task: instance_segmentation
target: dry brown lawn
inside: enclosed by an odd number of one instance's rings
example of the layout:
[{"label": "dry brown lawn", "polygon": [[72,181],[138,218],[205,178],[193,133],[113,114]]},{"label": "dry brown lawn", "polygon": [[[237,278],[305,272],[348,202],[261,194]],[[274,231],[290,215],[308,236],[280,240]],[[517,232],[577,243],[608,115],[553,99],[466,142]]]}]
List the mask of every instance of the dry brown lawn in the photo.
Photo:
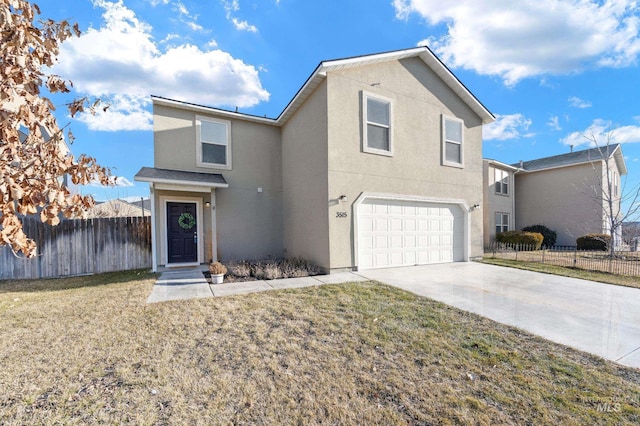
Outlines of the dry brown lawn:
[{"label": "dry brown lawn", "polygon": [[270,424],[640,424],[640,371],[623,367],[421,297],[374,282],[333,285],[222,298],[145,305],[155,277],[143,271],[34,282],[0,282],[0,424]]}]

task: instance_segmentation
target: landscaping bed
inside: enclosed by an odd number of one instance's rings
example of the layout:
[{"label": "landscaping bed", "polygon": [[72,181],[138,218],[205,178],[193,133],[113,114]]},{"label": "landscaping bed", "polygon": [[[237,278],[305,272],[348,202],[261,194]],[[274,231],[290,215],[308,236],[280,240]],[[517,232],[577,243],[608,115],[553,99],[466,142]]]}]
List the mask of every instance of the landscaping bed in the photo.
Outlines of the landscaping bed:
[{"label": "landscaping bed", "polygon": [[[318,275],[322,274],[321,268],[303,259],[297,258],[289,259],[266,260],[254,261],[238,261],[228,262],[224,264],[227,268],[227,272],[224,276],[224,283],[229,283],[260,280],[269,280],[287,278],[294,278]],[[209,284],[213,284],[210,271],[204,271],[203,273]]]}]

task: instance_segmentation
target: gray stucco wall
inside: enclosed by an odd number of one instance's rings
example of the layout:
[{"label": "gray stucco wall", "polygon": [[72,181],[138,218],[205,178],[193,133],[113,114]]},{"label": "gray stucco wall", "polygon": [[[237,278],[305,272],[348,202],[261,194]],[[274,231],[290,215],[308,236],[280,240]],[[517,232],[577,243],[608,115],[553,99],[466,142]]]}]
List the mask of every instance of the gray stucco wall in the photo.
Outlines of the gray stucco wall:
[{"label": "gray stucco wall", "polygon": [[275,258],[283,256],[282,187],[282,167],[281,132],[279,127],[226,117],[212,113],[207,116],[231,121],[232,170],[197,167],[195,117],[207,115],[200,111],[154,105],[154,144],[155,148],[154,167],[168,169],[222,174],[230,187],[215,189],[216,235],[209,232],[205,235],[207,248],[211,246],[212,238],[217,238],[218,257],[222,260]]},{"label": "gray stucco wall", "polygon": [[594,198],[593,189],[600,185],[601,163],[579,165],[529,173],[516,173],[516,229],[521,229],[526,226],[541,224],[547,226],[558,234],[557,245],[575,245],[577,238],[588,233],[599,233],[603,231],[602,208],[600,203]]},{"label": "gray stucco wall", "polygon": [[285,257],[302,257],[326,269],[330,269],[327,207],[328,187],[327,157],[328,153],[327,140],[327,83],[322,83],[312,95],[288,121],[282,132],[283,213]]},{"label": "gray stucco wall", "polygon": [[[362,192],[372,192],[449,199],[462,199],[470,206],[482,203],[482,144],[481,119],[436,75],[418,57],[404,60],[327,73],[328,109],[328,185],[331,268],[335,269],[356,267],[353,245],[355,236],[352,204]],[[391,99],[393,111],[393,135],[394,155],[390,157],[362,152],[361,94],[362,90]],[[441,114],[457,117],[464,121],[464,168],[443,166],[441,159]],[[483,231],[481,210],[470,212],[470,257],[482,256]],[[341,195],[347,195],[349,201],[346,205],[335,201]],[[347,211],[347,219],[336,217],[337,211]]]},{"label": "gray stucco wall", "polygon": [[495,187],[495,174],[496,166],[491,164],[487,161],[483,161],[483,175],[485,180],[484,189],[484,201],[482,211],[483,216],[484,238],[484,246],[487,247],[495,238],[495,212],[508,213],[510,216],[509,230],[515,229],[514,202],[514,176],[512,171],[503,169],[508,173],[509,178],[508,195],[496,194]]}]

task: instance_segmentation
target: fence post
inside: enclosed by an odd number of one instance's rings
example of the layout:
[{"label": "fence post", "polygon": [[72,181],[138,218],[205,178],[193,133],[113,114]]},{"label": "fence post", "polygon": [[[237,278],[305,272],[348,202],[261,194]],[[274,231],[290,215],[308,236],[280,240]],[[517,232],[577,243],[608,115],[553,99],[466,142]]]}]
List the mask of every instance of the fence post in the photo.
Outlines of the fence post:
[{"label": "fence post", "polygon": [[574,253],[573,266],[575,269],[577,266],[577,245],[574,249]]},{"label": "fence post", "polygon": [[542,249],[542,262],[544,265],[545,261],[545,250],[547,249],[543,248]]}]

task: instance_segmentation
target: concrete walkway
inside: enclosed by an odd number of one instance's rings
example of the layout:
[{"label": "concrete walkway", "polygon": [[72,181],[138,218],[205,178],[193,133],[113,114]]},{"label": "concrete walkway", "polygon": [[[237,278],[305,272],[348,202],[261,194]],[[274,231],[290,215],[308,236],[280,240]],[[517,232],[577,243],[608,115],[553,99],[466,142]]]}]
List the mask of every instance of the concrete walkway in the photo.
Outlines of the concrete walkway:
[{"label": "concrete walkway", "polygon": [[588,352],[627,366],[640,368],[640,289],[610,285],[534,272],[470,262],[371,270],[354,273],[346,272],[320,276],[266,281],[255,281],[217,285],[209,285],[200,270],[176,270],[162,273],[147,301],[149,303],[173,300],[232,295],[287,288],[295,288],[372,279],[475,313],[499,322],[517,327],[550,340]]},{"label": "concrete walkway", "polygon": [[152,292],[148,298],[146,303],[152,303],[168,301],[210,297],[218,297],[251,293],[278,289],[297,288],[315,286],[325,284],[332,284],[367,280],[368,279],[350,272],[344,272],[327,275],[321,275],[310,277],[271,280],[267,281],[263,280],[211,285],[206,280],[200,268],[191,268],[187,269],[179,269],[162,272],[153,288]]}]

